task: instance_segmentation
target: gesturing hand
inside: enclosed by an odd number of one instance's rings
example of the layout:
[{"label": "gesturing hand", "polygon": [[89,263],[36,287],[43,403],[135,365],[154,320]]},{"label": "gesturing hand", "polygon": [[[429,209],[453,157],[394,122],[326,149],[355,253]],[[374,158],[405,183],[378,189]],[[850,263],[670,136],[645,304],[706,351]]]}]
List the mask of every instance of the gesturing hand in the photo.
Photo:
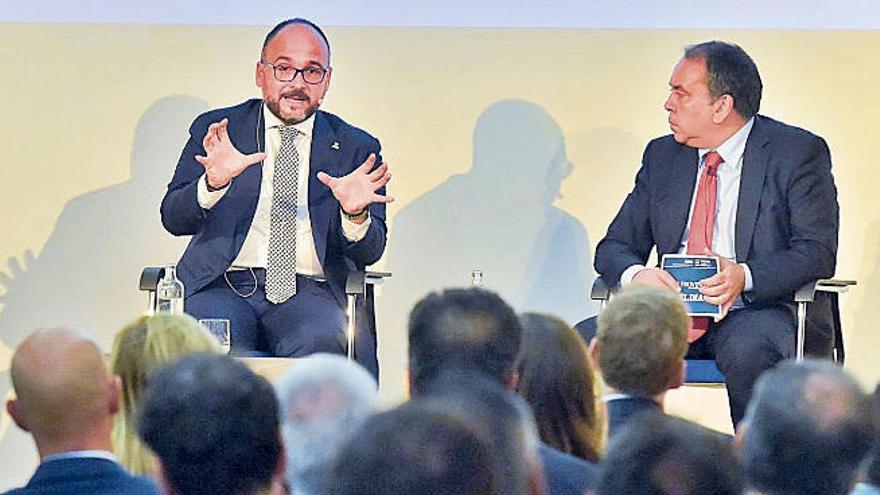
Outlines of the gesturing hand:
[{"label": "gesturing hand", "polygon": [[393,201],[392,197],[375,193],[392,178],[386,163],[381,163],[376,169],[372,170],[376,162],[376,154],[372,152],[362,164],[349,174],[339,178],[335,178],[323,172],[317,174],[317,179],[327,186],[340,204],[343,211],[352,215],[360,213],[372,203],[388,203]]},{"label": "gesturing hand", "polygon": [[719,319],[725,316],[730,308],[743,291],[745,284],[745,271],[743,267],[737,263],[720,256],[706,248],[704,255],[717,257],[720,261],[720,270],[718,274],[700,281],[701,286],[700,291],[704,296],[704,300],[711,304],[721,305],[722,313]]},{"label": "gesturing hand", "polygon": [[203,146],[206,151],[207,156],[195,156],[196,160],[205,167],[208,184],[214,188],[222,188],[248,167],[265,159],[266,154],[262,152],[244,155],[233,145],[227,133],[228,119],[224,118],[221,122],[210,125],[203,139]]}]

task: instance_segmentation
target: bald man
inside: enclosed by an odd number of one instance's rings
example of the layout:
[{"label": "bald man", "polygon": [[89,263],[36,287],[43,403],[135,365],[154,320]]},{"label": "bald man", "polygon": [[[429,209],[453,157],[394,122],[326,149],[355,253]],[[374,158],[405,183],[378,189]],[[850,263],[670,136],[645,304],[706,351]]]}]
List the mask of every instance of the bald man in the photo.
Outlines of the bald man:
[{"label": "bald man", "polygon": [[13,356],[10,371],[16,397],[6,402],[7,411],[18,426],[33,436],[41,461],[37,471],[25,487],[7,492],[11,494],[82,494],[158,494],[155,486],[150,480],[131,476],[121,467],[112,453],[111,436],[113,417],[120,408],[120,384],[118,378],[109,378],[99,347],[86,335],[66,329],[37,330],[21,343]]}]

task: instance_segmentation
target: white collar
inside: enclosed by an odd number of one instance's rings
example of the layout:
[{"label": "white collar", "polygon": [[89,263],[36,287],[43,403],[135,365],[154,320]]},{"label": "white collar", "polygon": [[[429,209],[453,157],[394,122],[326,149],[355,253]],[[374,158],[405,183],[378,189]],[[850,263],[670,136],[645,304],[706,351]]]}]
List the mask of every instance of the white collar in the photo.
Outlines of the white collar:
[{"label": "white collar", "polygon": [[[273,128],[288,126],[284,122],[273,113],[271,111],[264,102],[263,109],[262,108],[265,124],[264,128],[267,130]],[[312,136],[315,119],[315,113],[306,119],[291,126],[297,129],[302,134],[309,137]]]},{"label": "white collar", "polygon": [[71,459],[96,458],[103,459],[118,463],[118,460],[114,454],[108,451],[102,450],[80,450],[76,451],[71,451],[47,455],[40,461],[43,463],[60,460]]},{"label": "white collar", "polygon": [[[718,153],[724,161],[724,163],[734,167],[738,167],[740,163],[740,158],[744,153],[748,136],[754,124],[755,117],[751,117],[740,129],[726,140],[720,145],[713,150]],[[713,149],[709,148],[699,148],[699,153],[700,163],[702,164],[704,155]]]}]

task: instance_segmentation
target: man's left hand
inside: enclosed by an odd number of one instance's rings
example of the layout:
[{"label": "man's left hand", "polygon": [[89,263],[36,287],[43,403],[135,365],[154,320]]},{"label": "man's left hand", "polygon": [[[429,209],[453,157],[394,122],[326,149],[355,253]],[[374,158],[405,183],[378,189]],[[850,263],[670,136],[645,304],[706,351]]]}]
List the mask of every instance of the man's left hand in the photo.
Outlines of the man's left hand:
[{"label": "man's left hand", "polygon": [[355,215],[364,211],[371,203],[389,203],[393,201],[392,197],[375,193],[392,179],[387,164],[383,162],[374,171],[373,168],[377,159],[375,153],[371,153],[369,157],[356,169],[344,177],[335,178],[323,172],[317,174],[318,180],[329,187],[345,213]]},{"label": "man's left hand", "polygon": [[730,308],[743,291],[745,284],[745,271],[743,267],[737,263],[727,259],[707,249],[704,254],[708,256],[718,257],[720,264],[720,270],[718,274],[700,281],[701,286],[700,290],[703,295],[706,302],[713,304],[720,305],[722,309],[721,318],[725,317]]}]

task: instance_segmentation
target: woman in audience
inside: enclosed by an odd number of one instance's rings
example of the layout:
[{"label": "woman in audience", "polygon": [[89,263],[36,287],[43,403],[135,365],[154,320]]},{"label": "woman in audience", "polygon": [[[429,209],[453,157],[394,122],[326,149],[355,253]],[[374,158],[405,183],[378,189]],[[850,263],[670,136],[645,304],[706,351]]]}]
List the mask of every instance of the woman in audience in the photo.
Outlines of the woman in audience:
[{"label": "woman in audience", "polygon": [[595,376],[590,364],[586,346],[581,337],[564,322],[553,316],[531,313],[525,313],[520,318],[524,331],[522,345],[523,353],[520,369],[518,391],[531,406],[537,423],[541,440],[552,447],[594,463],[598,462],[601,456],[604,436],[604,424]]},{"label": "woman in audience", "polygon": [[220,345],[211,334],[192,317],[185,315],[158,314],[138,318],[117,333],[114,340],[110,364],[112,374],[120,377],[122,383],[121,410],[116,416],[113,433],[114,452],[121,462],[132,474],[153,475],[153,456],[140,440],[137,434],[137,416],[149,376],[159,367],[189,354],[197,352],[220,352]]}]

